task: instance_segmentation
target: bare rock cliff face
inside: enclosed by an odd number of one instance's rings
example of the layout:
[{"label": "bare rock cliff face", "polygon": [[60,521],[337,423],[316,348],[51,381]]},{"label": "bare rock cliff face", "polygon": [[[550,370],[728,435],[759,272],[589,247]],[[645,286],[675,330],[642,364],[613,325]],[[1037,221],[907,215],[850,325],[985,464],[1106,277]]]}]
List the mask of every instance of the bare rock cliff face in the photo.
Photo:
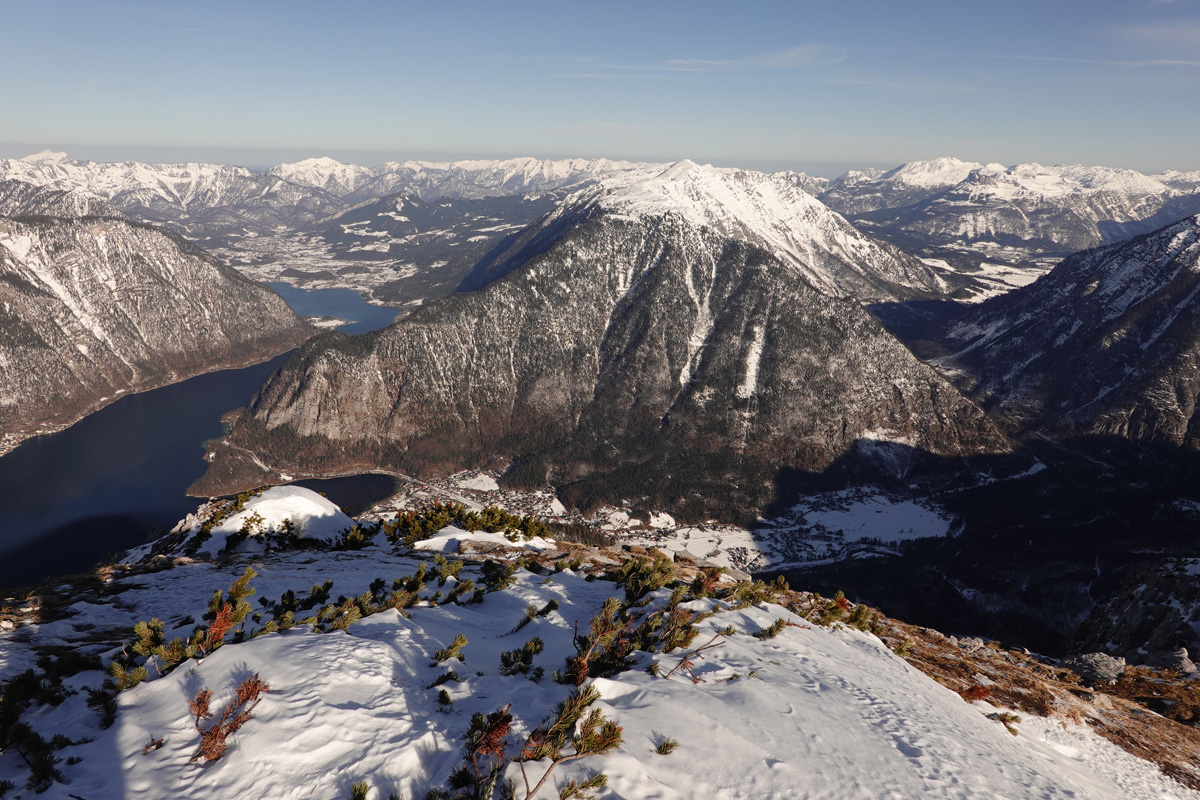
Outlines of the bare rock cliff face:
[{"label": "bare rock cliff face", "polygon": [[64,427],[126,392],[149,389],[212,370],[255,363],[288,350],[311,335],[311,330],[277,295],[162,232],[115,218],[66,219],[46,217],[0,218],[0,454],[34,433]]},{"label": "bare rock cliff face", "polygon": [[477,292],[449,295],[385,329],[358,338],[327,334],[311,341],[268,383],[215,450],[212,469],[191,491],[210,494],[278,478],[280,473],[326,473],[378,465],[421,476],[446,473],[499,456],[515,458],[532,481],[550,479],[580,503],[622,496],[647,497],[703,515],[758,508],[771,495],[773,478],[783,466],[819,471],[858,445],[907,447],[945,456],[1004,449],[1005,442],[981,411],[917,360],[856,303],[818,292],[794,269],[761,247],[735,240],[674,213],[638,216],[598,210],[534,249],[537,254]]},{"label": "bare rock cliff face", "polygon": [[958,352],[944,362],[972,376],[979,395],[1021,426],[1056,435],[1114,435],[1138,441],[1200,447],[1200,222],[1200,215],[1124,243],[1099,248],[1072,256],[1035,284],[983,304],[949,329],[949,342]]}]

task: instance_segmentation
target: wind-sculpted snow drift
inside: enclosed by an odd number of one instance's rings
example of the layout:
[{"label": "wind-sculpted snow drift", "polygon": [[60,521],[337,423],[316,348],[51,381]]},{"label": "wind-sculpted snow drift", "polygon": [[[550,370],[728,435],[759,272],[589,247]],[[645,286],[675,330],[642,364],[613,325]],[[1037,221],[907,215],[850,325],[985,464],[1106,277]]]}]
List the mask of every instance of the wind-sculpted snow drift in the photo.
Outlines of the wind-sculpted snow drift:
[{"label": "wind-sculpted snow drift", "polygon": [[[738,175],[682,164],[644,184],[600,184],[530,231],[483,290],[446,296],[387,329],[356,338],[328,334],[311,342],[268,383],[215,450],[215,463],[192,491],[208,494],[277,479],[282,472],[335,472],[369,464],[425,475],[449,472],[499,456],[518,458],[530,480],[574,485],[577,500],[635,494],[706,514],[749,510],[769,499],[780,467],[819,471],[857,446],[876,453],[893,443],[936,454],[957,455],[1002,449],[1005,443],[982,412],[915,358],[856,303],[816,290],[807,276],[854,280],[864,273],[832,268],[817,236],[802,243],[793,228],[766,242],[718,194],[737,189]],[[697,188],[704,188],[703,219],[675,201]],[[869,282],[894,285],[894,279],[868,273]],[[869,246],[850,241],[844,252]]]}]

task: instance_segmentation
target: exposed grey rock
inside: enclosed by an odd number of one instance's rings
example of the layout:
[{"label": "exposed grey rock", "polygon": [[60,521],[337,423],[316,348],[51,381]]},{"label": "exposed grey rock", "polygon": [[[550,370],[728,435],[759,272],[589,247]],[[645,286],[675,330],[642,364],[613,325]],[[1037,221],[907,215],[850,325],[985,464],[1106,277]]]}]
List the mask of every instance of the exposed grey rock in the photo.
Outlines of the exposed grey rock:
[{"label": "exposed grey rock", "polygon": [[1125,671],[1126,662],[1124,658],[1114,658],[1103,653],[1097,652],[1068,657],[1062,661],[1062,665],[1074,672],[1086,681],[1093,683],[1115,683]]},{"label": "exposed grey rock", "polygon": [[956,637],[952,636],[948,638],[950,642],[966,652],[974,652],[984,647],[985,643],[983,639],[978,637]]},{"label": "exposed grey rock", "polygon": [[115,218],[62,219],[37,216],[23,221],[0,217],[0,452],[34,433],[63,427],[127,392],[142,391],[212,370],[255,363],[295,347],[312,332],[278,296],[163,232]]},{"label": "exposed grey rock", "polygon": [[1199,215],[1125,243],[1100,248],[1071,256],[1034,284],[982,304],[950,327],[947,338],[955,354],[940,363],[970,373],[979,399],[1024,427],[1057,436],[1102,435],[1191,447],[1200,446],[1200,416],[1196,399],[1200,396],[1200,304],[1194,301],[1200,289],[1200,219]]},{"label": "exposed grey rock", "polygon": [[1101,648],[1124,654],[1131,663],[1140,663],[1147,653],[1175,652],[1182,648],[1194,650],[1200,643],[1195,627],[1200,621],[1200,573],[1194,560],[1171,559],[1149,564],[1127,575],[1122,587],[1105,602],[1097,606],[1076,632],[1075,647],[1088,650]]},{"label": "exposed grey rock", "polygon": [[1197,672],[1197,667],[1189,657],[1186,647],[1180,647],[1174,650],[1153,652],[1147,655],[1143,661],[1144,665],[1160,669],[1169,669],[1185,675],[1190,675]]}]

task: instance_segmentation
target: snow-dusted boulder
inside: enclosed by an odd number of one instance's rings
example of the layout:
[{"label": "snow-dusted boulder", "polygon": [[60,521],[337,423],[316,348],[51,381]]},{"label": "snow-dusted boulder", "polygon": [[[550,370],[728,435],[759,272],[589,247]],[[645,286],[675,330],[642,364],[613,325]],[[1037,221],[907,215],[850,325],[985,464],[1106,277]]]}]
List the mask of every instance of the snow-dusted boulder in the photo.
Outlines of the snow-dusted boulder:
[{"label": "snow-dusted boulder", "polygon": [[[314,539],[327,543],[336,542],[343,531],[354,526],[356,522],[329,500],[316,492],[297,486],[275,486],[246,501],[238,512],[227,517],[209,530],[210,536],[200,544],[197,554],[215,555],[226,549],[231,536],[235,537],[234,544],[237,549],[251,549],[264,546],[268,534]],[[199,535],[202,529],[202,516],[190,531]],[[246,541],[238,542],[244,533]]]},{"label": "snow-dusted boulder", "polygon": [[1174,650],[1151,653],[1144,658],[1144,663],[1148,666],[1161,669],[1169,669],[1185,675],[1192,675],[1197,673],[1197,666],[1189,656],[1188,650],[1184,647],[1180,647]]},{"label": "snow-dusted boulder", "polygon": [[1086,681],[1093,683],[1115,683],[1123,673],[1126,666],[1125,658],[1114,658],[1104,653],[1097,653],[1082,654],[1069,657],[1062,662],[1063,666],[1073,671]]},{"label": "snow-dusted boulder", "polygon": [[538,551],[553,550],[557,548],[553,540],[535,537],[529,539],[519,538],[515,541],[509,540],[504,533],[491,533],[482,531],[470,532],[454,526],[447,526],[439,531],[430,538],[416,542],[413,547],[419,550],[447,553],[459,552],[464,541],[476,544],[491,544],[511,548],[517,548]]}]

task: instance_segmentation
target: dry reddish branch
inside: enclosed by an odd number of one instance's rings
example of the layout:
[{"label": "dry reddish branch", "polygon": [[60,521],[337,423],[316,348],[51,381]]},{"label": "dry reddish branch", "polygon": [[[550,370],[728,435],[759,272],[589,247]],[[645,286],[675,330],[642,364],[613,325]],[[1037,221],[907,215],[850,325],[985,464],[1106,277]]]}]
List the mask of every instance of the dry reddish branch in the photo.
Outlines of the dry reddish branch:
[{"label": "dry reddish branch", "polygon": [[226,602],[219,611],[207,630],[202,648],[207,654],[223,643],[225,637],[233,626],[232,616],[234,610],[232,604]]},{"label": "dry reddish branch", "polygon": [[256,673],[242,681],[236,689],[234,700],[225,707],[217,721],[206,729],[200,727],[199,720],[214,717],[209,710],[211,691],[202,688],[188,706],[197,721],[197,728],[201,734],[201,741],[197,751],[189,761],[194,762],[202,759],[207,763],[221,758],[228,748],[227,739],[252,718],[252,712],[261,699],[261,694],[270,692],[270,688]]},{"label": "dry reddish branch", "polygon": [[243,680],[238,687],[236,697],[236,704],[241,705],[252,702],[256,702],[261,693],[269,692],[269,686],[262,681],[257,673]]},{"label": "dry reddish branch", "polygon": [[722,640],[718,642],[719,634],[716,634],[710,641],[696,649],[689,651],[682,656],[680,662],[664,677],[668,679],[676,672],[681,670],[686,673],[693,683],[704,682],[703,679],[696,677],[692,672],[696,664],[696,659],[702,659],[701,652],[720,645],[726,643]]},{"label": "dry reddish branch", "polygon": [[201,688],[196,694],[194,698],[188,702],[189,709],[194,719],[194,724],[197,730],[201,730],[201,722],[211,719],[213,715],[209,707],[212,695],[211,691],[205,688]]},{"label": "dry reddish branch", "polygon": [[978,684],[958,693],[965,701],[970,702],[987,699],[992,693],[991,687]]}]

